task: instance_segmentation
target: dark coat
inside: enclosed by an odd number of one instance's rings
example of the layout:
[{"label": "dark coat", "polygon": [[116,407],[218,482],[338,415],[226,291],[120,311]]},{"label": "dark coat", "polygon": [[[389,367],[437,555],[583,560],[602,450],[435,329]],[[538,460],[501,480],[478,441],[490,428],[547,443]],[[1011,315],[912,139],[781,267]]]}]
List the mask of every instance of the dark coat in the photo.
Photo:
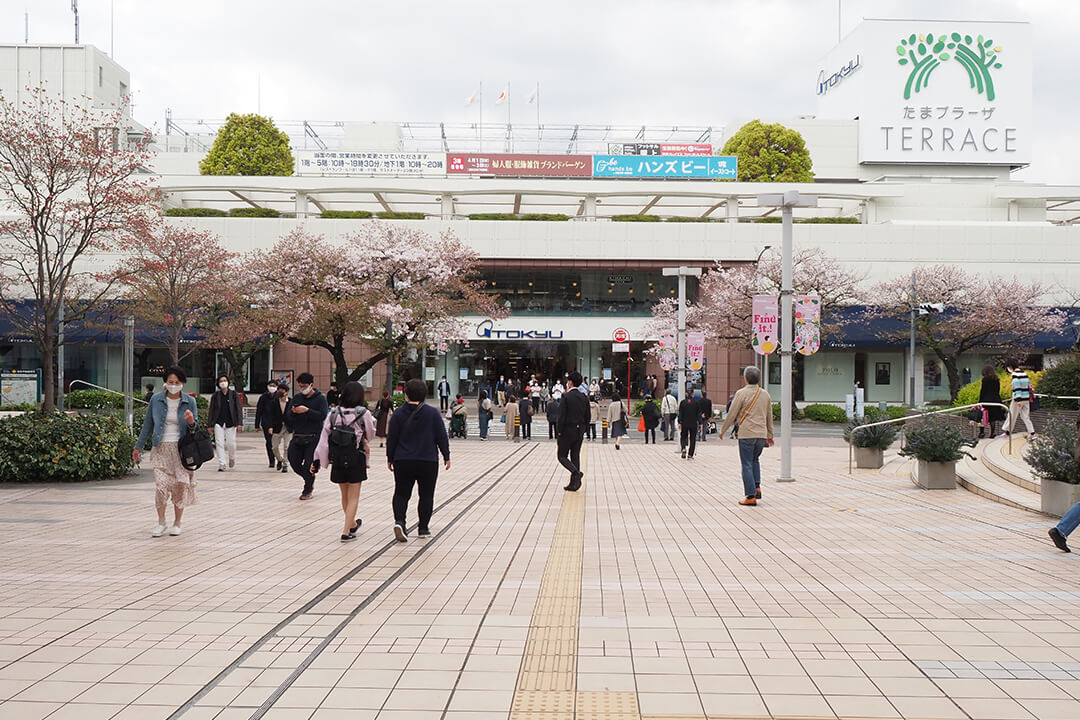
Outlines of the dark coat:
[{"label": "dark coat", "polygon": [[393,412],[393,401],[389,398],[381,398],[376,405],[375,411],[377,416],[376,425],[376,436],[384,439],[387,435],[388,420]]},{"label": "dark coat", "polygon": [[575,387],[566,391],[559,403],[557,418],[557,428],[560,435],[569,434],[582,434],[591,421],[591,411],[589,401],[585,394]]},{"label": "dark coat", "polygon": [[655,402],[650,400],[645,402],[642,408],[641,415],[644,420],[646,429],[654,429],[659,426],[661,417],[660,411]]},{"label": "dark coat", "polygon": [[222,402],[228,403],[232,424],[228,427],[241,427],[243,424],[243,412],[239,394],[234,390],[229,390],[225,396],[221,391],[215,391],[211,397],[209,403],[207,424],[211,426],[218,424],[219,414]]},{"label": "dark coat", "polygon": [[[995,375],[991,376],[983,376],[980,387],[979,402],[992,403],[1001,403],[999,378]],[[985,408],[991,421],[999,422],[1005,420],[1005,409],[998,407],[990,406]]]}]

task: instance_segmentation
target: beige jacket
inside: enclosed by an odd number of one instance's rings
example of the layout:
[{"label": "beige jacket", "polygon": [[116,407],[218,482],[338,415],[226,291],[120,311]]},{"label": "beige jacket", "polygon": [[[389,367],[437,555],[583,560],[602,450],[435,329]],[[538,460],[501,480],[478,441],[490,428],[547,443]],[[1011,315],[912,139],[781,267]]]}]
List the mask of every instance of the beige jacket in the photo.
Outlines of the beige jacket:
[{"label": "beige jacket", "polygon": [[[739,422],[739,439],[751,439],[758,438],[773,439],[773,427],[772,402],[768,392],[756,385],[746,385],[735,394],[729,411],[719,432],[721,437],[725,437],[734,423]],[[754,398],[760,388],[760,394],[754,402]]]}]

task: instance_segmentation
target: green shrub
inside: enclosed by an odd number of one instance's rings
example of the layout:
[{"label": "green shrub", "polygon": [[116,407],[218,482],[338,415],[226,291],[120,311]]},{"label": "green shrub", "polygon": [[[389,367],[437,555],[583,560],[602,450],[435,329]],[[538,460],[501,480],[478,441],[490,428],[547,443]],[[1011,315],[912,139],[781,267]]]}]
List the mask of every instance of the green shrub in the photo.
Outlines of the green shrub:
[{"label": "green shrub", "polygon": [[193,208],[170,208],[165,210],[165,215],[172,217],[224,217],[228,216],[228,212],[222,209],[212,208],[195,207]]},{"label": "green shrub", "polygon": [[510,213],[473,213],[468,215],[468,219],[472,220],[487,221],[515,221],[520,220],[520,216]]},{"label": "green shrub", "polygon": [[124,408],[124,396],[98,390],[88,389],[72,390],[65,397],[65,407],[72,409],[83,409]]},{"label": "green shrub", "polygon": [[666,218],[664,222],[681,223],[704,223],[715,222],[717,219],[697,216],[672,216]]},{"label": "green shrub", "polygon": [[856,418],[849,421],[844,431],[844,439],[852,443],[855,447],[887,450],[895,440],[899,432],[899,427],[902,423],[865,428],[855,431],[855,428],[861,425],[889,420],[889,414],[873,407],[866,407],[864,418],[860,419]]},{"label": "green shrub", "polygon": [[1053,417],[1042,432],[1029,442],[1024,451],[1024,458],[1031,467],[1033,474],[1043,480],[1052,480],[1073,484],[1080,484],[1080,461],[1076,456],[1076,425],[1058,417]]},{"label": "green shrub", "polygon": [[387,211],[377,212],[376,215],[379,219],[388,220],[421,220],[425,219],[425,214],[422,212],[409,212]]},{"label": "green shrub", "polygon": [[[1035,381],[1035,373],[1029,373],[1032,377],[1033,386],[1036,386],[1039,392],[1058,396],[1080,396],[1080,355],[1076,354],[1069,356],[1054,366],[1041,373],[1037,383]],[[1077,401],[1059,400],[1051,398],[1041,398],[1042,406],[1048,409],[1077,409]]]},{"label": "green shrub", "polygon": [[[979,402],[982,380],[981,376],[975,380],[961,387],[958,393],[956,401],[952,406],[970,405]],[[998,373],[1000,401],[1007,406],[1011,401],[1011,377],[1005,372],[999,369]],[[1046,392],[1043,387],[1044,377],[1050,371],[1029,371],[1028,373],[1033,389],[1037,388],[1042,392]],[[1053,393],[1055,394],[1080,395],[1080,393]],[[1080,374],[1080,359],[1075,371]],[[1071,406],[1075,410],[1075,405]]]},{"label": "green shrub", "polygon": [[569,221],[570,217],[568,215],[559,213],[528,213],[520,215],[520,220],[525,221],[549,221],[558,222]]},{"label": "green shrub", "polygon": [[[908,408],[904,406],[887,406],[886,413],[888,419],[897,419],[906,417]],[[898,423],[897,426],[902,426],[904,423]]]},{"label": "green shrub", "polygon": [[23,403],[19,404],[10,404],[0,405],[0,412],[34,412],[38,410],[39,406],[33,403]]},{"label": "green shrub", "polygon": [[843,423],[847,421],[846,411],[842,408],[836,406],[825,404],[811,404],[805,407],[803,411],[807,419],[823,422],[834,423]]},{"label": "green shrub", "polygon": [[273,208],[257,207],[237,207],[229,210],[229,217],[258,218],[277,218],[281,216],[281,212]]},{"label": "green shrub", "polygon": [[974,457],[961,448],[973,447],[977,444],[976,440],[967,438],[960,426],[948,423],[942,418],[935,416],[925,416],[906,430],[904,445],[899,455],[929,462],[955,462],[965,457]]},{"label": "green shrub", "polygon": [[132,466],[133,437],[119,420],[109,415],[72,416],[61,413],[29,413],[0,421],[0,482],[69,482],[113,478],[128,473]]},{"label": "green shrub", "polygon": [[[633,416],[640,416],[641,412],[647,401],[643,400],[638,400],[635,404],[633,408]],[[652,400],[647,402],[652,402],[659,408],[661,405],[661,400],[657,399]]]},{"label": "green shrub", "polygon": [[373,213],[365,210],[328,210],[321,213],[320,217],[324,219],[369,219],[373,217]]},{"label": "green shrub", "polygon": [[397,408],[405,404],[406,398],[404,392],[395,392],[392,396],[392,400],[394,408]]},{"label": "green shrub", "polygon": [[662,218],[657,215],[627,214],[610,216],[613,222],[661,222]]},{"label": "green shrub", "polygon": [[856,217],[811,217],[799,220],[795,221],[807,224],[861,224],[861,220]]},{"label": "green shrub", "polygon": [[[777,402],[772,404],[772,411],[774,422],[780,422],[781,418],[781,403]],[[798,406],[793,404],[792,409],[792,420],[799,420],[805,418],[805,413]]]}]

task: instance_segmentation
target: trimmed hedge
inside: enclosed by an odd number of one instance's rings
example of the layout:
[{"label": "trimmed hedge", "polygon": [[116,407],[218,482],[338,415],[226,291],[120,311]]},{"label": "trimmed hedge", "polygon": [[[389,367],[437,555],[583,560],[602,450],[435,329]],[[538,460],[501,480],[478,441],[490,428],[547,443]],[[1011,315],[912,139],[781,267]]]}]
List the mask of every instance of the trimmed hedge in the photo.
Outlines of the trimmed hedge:
[{"label": "trimmed hedge", "polygon": [[836,406],[825,404],[809,404],[803,410],[806,418],[814,421],[833,423],[843,423],[847,422],[847,418],[846,411],[842,408]]},{"label": "trimmed hedge", "polygon": [[656,215],[627,214],[629,215],[615,215],[611,216],[611,221],[616,222],[661,222],[662,218]]},{"label": "trimmed hedge", "polygon": [[35,412],[39,409],[39,405],[32,403],[22,403],[16,404],[0,405],[0,412]]},{"label": "trimmed hedge", "polygon": [[[772,411],[774,422],[779,422],[781,419],[781,403],[777,402],[772,404]],[[793,404],[792,407],[792,421],[802,419],[806,416],[798,406]]]},{"label": "trimmed hedge", "polygon": [[172,217],[228,217],[228,212],[222,209],[212,208],[194,207],[196,208],[169,208],[165,210],[165,215]]},{"label": "trimmed hedge", "polygon": [[388,220],[421,220],[425,219],[425,214],[422,212],[408,212],[386,211],[376,213],[376,217],[379,219]]},{"label": "trimmed hedge", "polygon": [[[809,218],[793,218],[793,223],[798,224],[861,224],[861,219],[853,217],[811,217]],[[770,216],[755,218],[741,218],[738,222],[745,222],[771,224],[782,222],[782,216]]]},{"label": "trimmed hedge", "polygon": [[680,223],[707,223],[716,222],[717,220],[713,218],[702,217],[698,216],[672,216],[665,219],[665,222]]},{"label": "trimmed hedge", "polygon": [[228,213],[229,217],[260,218],[277,218],[281,217],[281,212],[275,209],[262,207],[239,207],[235,208],[231,208]]},{"label": "trimmed hedge", "polygon": [[318,217],[325,219],[369,219],[373,217],[373,213],[365,210],[329,210],[321,213]]},{"label": "trimmed hedge", "polygon": [[[1080,355],[1073,355],[1041,373],[1030,373],[1033,387],[1039,392],[1059,396],[1080,396]],[[1050,409],[1077,409],[1077,401],[1042,398],[1043,407]]]},{"label": "trimmed hedge", "polygon": [[0,421],[0,482],[72,482],[111,478],[127,474],[132,468],[133,438],[121,421],[110,415],[79,415],[29,413]]},{"label": "trimmed hedge", "polygon": [[562,222],[569,221],[570,217],[569,215],[558,213],[529,213],[523,214],[518,218],[522,221],[543,221]]},{"label": "trimmed hedge", "polygon": [[[643,400],[639,400],[634,404],[632,415],[636,416],[640,416],[645,403],[650,401]],[[661,401],[655,398],[651,401],[659,408],[661,405]]]}]

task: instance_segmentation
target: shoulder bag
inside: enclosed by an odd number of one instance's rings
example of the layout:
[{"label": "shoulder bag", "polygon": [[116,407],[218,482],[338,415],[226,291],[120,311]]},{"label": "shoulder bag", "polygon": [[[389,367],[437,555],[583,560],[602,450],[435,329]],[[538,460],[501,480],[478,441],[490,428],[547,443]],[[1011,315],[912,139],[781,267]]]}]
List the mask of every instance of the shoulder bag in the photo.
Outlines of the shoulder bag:
[{"label": "shoulder bag", "polygon": [[178,449],[182,466],[189,471],[198,470],[201,465],[215,457],[215,451],[213,442],[208,431],[196,425],[188,428],[188,432],[178,441]]},{"label": "shoulder bag", "polygon": [[758,398],[761,392],[761,388],[759,387],[751,403],[741,417],[734,423],[731,435],[731,438],[738,439],[738,432],[740,424],[745,421],[751,411],[755,405]]}]

